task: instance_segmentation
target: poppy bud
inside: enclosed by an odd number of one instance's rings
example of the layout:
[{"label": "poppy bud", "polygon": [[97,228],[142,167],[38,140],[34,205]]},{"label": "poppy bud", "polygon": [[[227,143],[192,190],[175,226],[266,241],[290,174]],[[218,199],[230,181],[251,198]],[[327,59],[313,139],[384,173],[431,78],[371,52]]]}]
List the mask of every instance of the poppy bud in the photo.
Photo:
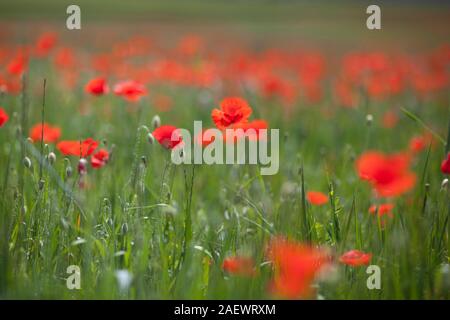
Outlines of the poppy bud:
[{"label": "poppy bud", "polygon": [[34,142],[32,138],[28,137],[27,140],[28,143],[32,144]]},{"label": "poppy bud", "polygon": [[44,186],[45,182],[45,180],[41,179],[40,179],[38,183],[38,186],[39,190],[42,190]]},{"label": "poppy bud", "polygon": [[441,184],[441,189],[443,189],[447,188],[449,180],[447,179],[449,178],[445,178],[445,180],[444,178]]},{"label": "poppy bud", "polygon": [[23,165],[27,168],[31,168],[31,162],[30,158],[26,157],[23,159]]},{"label": "poppy bud", "polygon": [[128,231],[128,225],[127,223],[123,223],[121,227],[121,231],[124,236]]},{"label": "poppy bud", "polygon": [[87,165],[88,163],[86,159],[85,158],[81,158],[78,163],[78,173],[81,175],[83,175],[87,173]]},{"label": "poppy bud", "polygon": [[150,133],[148,133],[147,138],[150,144],[154,144],[155,140],[154,136]]},{"label": "poppy bud", "polygon": [[372,123],[373,121],[373,116],[370,114],[369,113],[366,117],[366,123],[369,127]]},{"label": "poppy bud", "polygon": [[51,165],[55,163],[56,159],[56,156],[54,152],[50,152],[48,155],[48,160]]},{"label": "poppy bud", "polygon": [[71,166],[68,166],[66,169],[66,177],[69,178],[72,176],[73,170]]},{"label": "poppy bud", "polygon": [[152,120],[152,126],[155,130],[157,128],[161,125],[161,120],[159,116],[157,115],[155,115]]}]

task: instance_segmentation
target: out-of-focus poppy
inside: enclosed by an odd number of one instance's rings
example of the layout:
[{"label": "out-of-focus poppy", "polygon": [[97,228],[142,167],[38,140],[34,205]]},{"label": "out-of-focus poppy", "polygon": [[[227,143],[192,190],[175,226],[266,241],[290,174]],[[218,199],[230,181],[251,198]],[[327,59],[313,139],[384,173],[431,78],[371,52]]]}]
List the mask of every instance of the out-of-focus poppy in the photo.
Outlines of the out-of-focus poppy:
[{"label": "out-of-focus poppy", "polygon": [[370,213],[374,215],[376,213],[381,217],[385,215],[389,216],[391,218],[393,217],[392,213],[393,207],[394,209],[394,204],[390,203],[385,203],[383,204],[370,206],[369,210],[369,214]]},{"label": "out-of-focus poppy", "polygon": [[9,117],[8,115],[3,108],[0,107],[0,127],[1,127],[8,121]]},{"label": "out-of-focus poppy", "polygon": [[248,104],[244,99],[237,97],[229,97],[221,101],[220,105],[220,109],[213,109],[211,115],[214,122],[219,129],[224,129],[228,127],[233,124],[236,124],[240,122],[247,122],[248,119],[252,112],[252,110]]},{"label": "out-of-focus poppy", "polygon": [[387,111],[383,114],[382,121],[382,126],[389,129],[395,127],[398,121],[398,117],[395,112],[391,111]]},{"label": "out-of-focus poppy", "polygon": [[447,158],[442,161],[441,166],[441,171],[445,174],[450,174],[450,153],[448,153],[447,156]]},{"label": "out-of-focus poppy", "polygon": [[101,149],[95,153],[91,156],[91,166],[96,169],[103,167],[108,161],[109,159],[109,153],[108,151],[104,149]]},{"label": "out-of-focus poppy", "polygon": [[46,32],[39,37],[36,42],[35,52],[37,56],[41,57],[47,55],[51,49],[53,49],[57,41],[57,37],[56,33],[52,32]]},{"label": "out-of-focus poppy", "polygon": [[90,138],[88,138],[81,142],[79,141],[70,141],[66,140],[64,141],[60,141],[57,145],[57,149],[64,155],[70,155],[82,157],[86,157],[92,154],[98,146],[98,142]]},{"label": "out-of-focus poppy", "polygon": [[115,94],[123,97],[127,100],[132,102],[136,102],[137,101],[143,96],[147,94],[147,90],[144,85],[136,81],[130,80],[126,81],[125,81],[117,83],[114,87],[114,92]]},{"label": "out-of-focus poppy", "polygon": [[306,197],[309,202],[314,205],[318,205],[318,206],[326,204],[328,201],[328,196],[325,194],[321,192],[315,191],[309,191],[308,193],[307,191]]},{"label": "out-of-focus poppy", "polygon": [[168,149],[172,149],[178,145],[182,142],[182,138],[178,128],[168,125],[164,125],[155,129],[152,134],[155,139],[164,147]]},{"label": "out-of-focus poppy", "polygon": [[28,62],[27,58],[25,56],[22,52],[19,52],[9,63],[7,66],[7,70],[9,74],[14,75],[20,76],[25,70],[27,68]]},{"label": "out-of-focus poppy", "polygon": [[101,77],[92,79],[86,84],[85,89],[86,92],[95,95],[101,95],[106,94],[109,90],[109,88],[107,84],[105,79]]},{"label": "out-of-focus poppy", "polygon": [[346,265],[348,265],[353,267],[357,267],[367,265],[369,264],[372,258],[372,254],[363,252],[358,250],[352,250],[343,254],[339,259],[340,262]]},{"label": "out-of-focus poppy", "polygon": [[398,196],[410,190],[414,187],[416,180],[416,175],[412,172],[409,171],[410,157],[407,153],[400,153],[392,155],[386,155],[380,152],[374,151],[368,151],[360,156],[356,161],[356,169],[361,179],[369,181],[379,196],[386,197]]},{"label": "out-of-focus poppy", "polygon": [[249,257],[239,256],[231,256],[233,257],[228,257],[223,260],[222,269],[229,274],[245,276],[251,276],[255,274],[255,270],[254,263],[253,259]]},{"label": "out-of-focus poppy", "polygon": [[43,137],[43,141],[46,143],[53,143],[59,140],[61,133],[61,129],[58,127],[45,123],[43,124],[39,123],[32,127],[30,131],[30,138],[35,142],[41,141],[41,137]]},{"label": "out-of-focus poppy", "polygon": [[270,289],[276,295],[286,298],[294,299],[297,298],[306,298],[311,295],[312,290],[311,285],[321,269],[329,263],[329,257],[325,251],[304,244],[298,243],[281,238],[276,238],[269,243],[268,253],[269,259],[273,260],[274,272],[274,277]]}]

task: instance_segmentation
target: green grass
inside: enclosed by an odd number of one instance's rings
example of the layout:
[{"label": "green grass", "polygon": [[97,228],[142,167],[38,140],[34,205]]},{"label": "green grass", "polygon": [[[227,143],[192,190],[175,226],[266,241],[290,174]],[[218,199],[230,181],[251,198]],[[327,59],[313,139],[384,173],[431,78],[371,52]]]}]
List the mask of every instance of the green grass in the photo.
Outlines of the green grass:
[{"label": "green grass", "polygon": [[[379,229],[367,212],[371,199],[369,187],[357,178],[353,165],[354,157],[371,148],[393,151],[403,148],[411,135],[420,131],[416,123],[404,115],[395,131],[379,128],[379,115],[386,106],[372,103],[368,107],[375,117],[374,126],[367,126],[362,110],[339,110],[333,119],[324,120],[317,109],[298,109],[292,121],[283,121],[270,114],[276,106],[248,95],[256,110],[288,136],[281,144],[280,173],[274,176],[260,176],[256,166],[195,166],[175,166],[168,161],[168,152],[159,146],[147,143],[144,125],[149,126],[155,111],[145,98],[140,104],[138,112],[126,112],[122,101],[112,96],[90,101],[93,105],[91,114],[72,116],[85,97],[77,91],[60,94],[57,84],[50,79],[47,89],[46,120],[61,125],[67,138],[92,136],[114,147],[112,159],[104,169],[88,171],[88,189],[77,188],[77,159],[65,159],[57,152],[57,162],[51,167],[44,161],[41,179],[39,146],[30,144],[18,130],[27,131],[27,126],[40,120],[41,94],[30,94],[31,88],[42,85],[37,66],[33,64],[24,97],[2,97],[2,104],[15,113],[0,137],[2,147],[0,160],[2,169],[0,295],[5,298],[266,298],[270,268],[263,264],[265,245],[272,235],[282,235],[329,246],[338,253],[355,248],[373,252],[375,264],[382,268],[382,290],[369,291],[366,287],[365,268],[355,269],[338,266],[338,280],[320,285],[319,294],[328,299],[422,299],[449,298],[442,266],[448,262],[448,232],[449,192],[441,189],[440,161],[445,153],[442,144],[429,153],[422,153],[414,164],[414,171],[422,178],[411,195],[397,200],[394,218],[384,230]],[[194,119],[208,119],[209,111],[196,108],[196,90],[178,89],[174,96],[175,109],[162,117],[163,122],[189,128]],[[236,253],[251,254],[260,265],[260,276],[252,279],[225,277],[220,267],[223,257]],[[437,106],[430,105],[413,110],[428,124],[441,129],[446,127],[445,111]],[[303,192],[311,189],[331,192],[331,206],[312,207],[303,199]],[[72,264],[81,266],[81,290],[66,289],[66,268]],[[128,269],[135,279],[128,293],[119,292],[114,273],[118,269]],[[295,183],[294,192],[281,192],[284,183]],[[32,160],[31,170],[23,166],[24,155]],[[65,172],[70,165],[75,174],[67,179]],[[112,110],[110,118],[105,118],[102,109]],[[54,146],[45,146],[46,155]],[[40,190],[39,179],[44,182]]]},{"label": "green grass", "polygon": [[[10,121],[0,131],[0,298],[111,299],[252,299],[274,298],[267,290],[272,271],[265,255],[266,246],[271,237],[281,235],[303,242],[308,241],[327,247],[336,259],[345,251],[358,249],[373,253],[372,263],[381,267],[381,290],[367,290],[365,268],[352,268],[336,263],[329,280],[318,282],[317,296],[327,299],[448,299],[450,284],[448,266],[450,197],[449,188],[440,188],[444,177],[439,168],[448,147],[449,110],[447,98],[420,101],[408,94],[383,102],[371,101],[357,109],[337,108],[327,90],[323,103],[311,106],[297,103],[289,117],[284,116],[279,102],[262,98],[247,91],[241,95],[251,103],[256,117],[266,119],[271,128],[280,128],[280,171],[274,176],[261,176],[259,166],[203,165],[172,165],[168,151],[147,141],[147,133],[156,110],[149,97],[143,98],[132,111],[123,100],[111,94],[97,99],[86,96],[82,86],[94,75],[82,69],[79,84],[73,91],[65,89],[50,62],[33,60],[24,81],[26,88],[20,96],[0,96],[0,105],[10,114]],[[358,10],[352,11],[357,17],[344,28],[332,30],[339,21],[329,22],[326,34],[317,28],[321,19],[299,24],[291,7],[281,6],[274,11],[285,18],[272,18],[271,2],[260,6],[251,23],[243,19],[254,7],[243,3],[242,17],[223,4],[206,8],[196,2],[194,7],[169,6],[157,1],[146,11],[135,1],[118,1],[102,13],[106,25],[122,10],[131,17],[141,11],[143,21],[152,11],[161,22],[170,12],[170,21],[180,15],[201,25],[198,15],[211,22],[216,16],[231,21],[251,36],[263,41],[267,30],[272,31],[270,40],[277,40],[278,36],[295,37],[298,29],[302,37],[326,42],[333,38],[344,39],[343,48],[357,37],[363,47],[367,31],[354,28],[359,22]],[[368,184],[359,179],[354,167],[355,158],[370,148],[392,153],[407,148],[410,138],[429,129],[439,136],[436,147],[422,152],[414,159],[412,169],[419,177],[414,190],[395,200],[394,218],[383,228],[367,211],[375,200]],[[45,121],[62,127],[62,138],[72,140],[93,137],[113,152],[110,162],[100,170],[89,169],[86,188],[80,188],[76,157],[65,158],[51,145],[41,146],[27,141],[29,128],[42,120],[42,85],[47,77]],[[193,88],[160,85],[149,87],[150,95],[161,92],[171,96],[174,104],[171,110],[160,114],[163,123],[191,129],[196,119],[212,126],[211,111],[227,92],[211,93],[213,98],[204,106],[200,102],[203,91]],[[61,13],[54,2],[45,1],[35,15],[30,9],[36,1],[16,1],[3,10],[0,3],[0,17],[11,20],[17,28],[21,19],[50,19],[53,27]],[[248,278],[226,275],[221,268],[222,259],[233,254],[251,255],[257,263],[258,277]],[[66,268],[77,264],[81,270],[81,290],[68,290],[66,286]],[[311,206],[305,199],[306,191],[317,190],[329,194],[330,202],[323,207]],[[402,38],[409,24],[393,23],[394,34],[373,36],[379,40],[406,42],[411,38]],[[119,291],[115,271],[127,269],[134,277],[128,291]],[[401,118],[393,130],[381,127],[382,114],[387,110],[395,110]],[[417,43],[439,42],[449,32],[441,29],[432,35],[418,37]],[[53,150],[58,157],[52,166],[43,157]],[[27,169],[23,163],[25,156],[31,159],[32,167]],[[366,122],[367,113],[375,116],[372,125]],[[84,35],[94,30],[83,26]],[[205,18],[202,9],[212,14]],[[83,105],[89,112],[80,114]],[[66,170],[73,170],[69,178]]]}]

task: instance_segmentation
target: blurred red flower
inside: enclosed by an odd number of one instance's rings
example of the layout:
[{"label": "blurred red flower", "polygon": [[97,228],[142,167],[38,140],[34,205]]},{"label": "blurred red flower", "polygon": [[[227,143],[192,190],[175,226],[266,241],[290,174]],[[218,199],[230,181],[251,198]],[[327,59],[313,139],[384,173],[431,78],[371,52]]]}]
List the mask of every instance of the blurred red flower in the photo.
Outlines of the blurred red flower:
[{"label": "blurred red flower", "polygon": [[55,45],[57,40],[57,36],[56,33],[52,32],[48,32],[43,34],[37,39],[36,43],[35,52],[37,56],[46,56],[49,52]]},{"label": "blurred red flower", "polygon": [[386,155],[377,151],[368,151],[360,156],[356,161],[356,168],[361,179],[369,181],[379,196],[385,197],[398,196],[410,190],[414,187],[416,180],[416,175],[412,172],[409,171],[410,157],[407,153],[401,153],[390,155]]},{"label": "blurred red flower", "polygon": [[370,206],[369,210],[369,214],[370,213],[374,215],[376,213],[381,217],[385,215],[389,216],[391,218],[393,217],[392,212],[393,207],[394,209],[394,204],[390,203],[385,203],[383,204]]},{"label": "blurred red flower", "polygon": [[182,138],[179,132],[179,129],[173,126],[168,125],[164,125],[155,129],[152,134],[155,139],[164,147],[168,149],[172,149],[182,142]]},{"label": "blurred red flower", "polygon": [[329,262],[329,257],[324,251],[304,244],[298,243],[280,238],[276,238],[269,243],[268,253],[269,259],[273,260],[274,272],[274,277],[271,286],[271,291],[275,294],[285,298],[304,298],[309,296],[312,292],[311,285],[319,271]]},{"label": "blurred red flower", "polygon": [[450,174],[450,153],[448,153],[447,156],[447,158],[442,161],[441,166],[441,171],[445,174]]},{"label": "blurred red flower", "polygon": [[95,95],[102,95],[108,93],[109,89],[108,84],[107,86],[106,81],[104,78],[100,77],[101,78],[96,78],[92,79],[86,84],[85,89],[86,92]]},{"label": "blurred red flower", "polygon": [[395,112],[391,111],[388,111],[384,113],[382,119],[382,124],[384,128],[391,128],[395,127],[398,121],[398,117]]},{"label": "blurred red flower", "polygon": [[127,100],[132,102],[136,102],[137,101],[143,96],[147,94],[147,90],[144,85],[136,81],[130,80],[126,81],[125,81],[117,83],[114,87],[114,92],[115,94],[123,97]]},{"label": "blurred red flower", "polygon": [[230,97],[222,100],[220,104],[220,109],[213,109],[211,115],[214,122],[219,129],[224,129],[233,124],[241,122],[247,122],[248,117],[251,115],[252,111],[246,100],[238,97]]},{"label": "blurred red flower", "polygon": [[57,141],[60,137],[61,133],[61,129],[58,127],[54,127],[46,123],[43,124],[39,123],[32,127],[30,131],[30,138],[35,142],[41,141],[41,137],[43,137],[43,141],[46,143],[52,143]]},{"label": "blurred red flower", "polygon": [[78,141],[62,141],[57,144],[57,149],[64,155],[71,155],[75,156],[84,157],[91,155],[95,150],[98,146],[98,142],[90,138],[88,138],[82,142]]},{"label": "blurred red flower", "polygon": [[355,267],[361,266],[369,264],[372,258],[372,254],[363,252],[358,250],[352,250],[343,254],[339,259],[340,262],[347,265]]},{"label": "blurred red flower", "polygon": [[109,158],[109,153],[108,151],[104,149],[100,149],[98,152],[94,153],[91,157],[91,163],[92,167],[97,169],[102,167],[108,162]]},{"label": "blurred red flower", "polygon": [[306,197],[309,202],[314,205],[322,205],[328,202],[328,196],[325,194],[321,192],[315,191],[309,191],[308,193],[307,191]]},{"label": "blurred red flower", "polygon": [[1,127],[7,122],[9,118],[8,114],[4,111],[4,109],[0,107],[0,127]]},{"label": "blurred red flower", "polygon": [[223,270],[230,274],[245,276],[251,276],[255,274],[254,262],[252,258],[248,257],[238,256],[231,256],[233,257],[228,257],[224,259],[222,266]]},{"label": "blurred red flower", "polygon": [[7,66],[7,70],[9,74],[14,75],[20,76],[25,70],[27,67],[28,63],[27,59],[24,55],[23,53],[19,52],[9,63]]}]

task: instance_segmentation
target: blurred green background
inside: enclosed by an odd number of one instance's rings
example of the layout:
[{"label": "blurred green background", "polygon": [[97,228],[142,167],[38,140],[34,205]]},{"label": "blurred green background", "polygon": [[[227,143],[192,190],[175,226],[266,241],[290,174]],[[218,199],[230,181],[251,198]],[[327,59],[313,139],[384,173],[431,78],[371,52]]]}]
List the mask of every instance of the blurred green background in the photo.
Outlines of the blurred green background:
[{"label": "blurred green background", "polygon": [[[450,6],[448,1],[311,1],[217,0],[210,1],[200,0],[116,0],[104,1],[82,0],[78,1],[62,0],[1,0],[0,5],[0,23],[4,34],[12,24],[15,32],[21,29],[23,34],[42,26],[42,22],[54,26],[61,25],[61,32],[65,32],[66,9],[69,4],[80,5],[82,18],[82,30],[77,34],[88,34],[99,28],[126,30],[143,30],[149,34],[163,30],[168,34],[192,32],[214,33],[223,31],[241,36],[250,35],[254,41],[271,40],[276,41],[280,38],[298,41],[306,41],[310,44],[341,46],[353,45],[374,47],[385,44],[394,50],[398,47],[409,48],[434,46],[450,39]],[[366,7],[374,3],[379,4],[382,11],[382,31],[371,31],[366,28]]]}]

